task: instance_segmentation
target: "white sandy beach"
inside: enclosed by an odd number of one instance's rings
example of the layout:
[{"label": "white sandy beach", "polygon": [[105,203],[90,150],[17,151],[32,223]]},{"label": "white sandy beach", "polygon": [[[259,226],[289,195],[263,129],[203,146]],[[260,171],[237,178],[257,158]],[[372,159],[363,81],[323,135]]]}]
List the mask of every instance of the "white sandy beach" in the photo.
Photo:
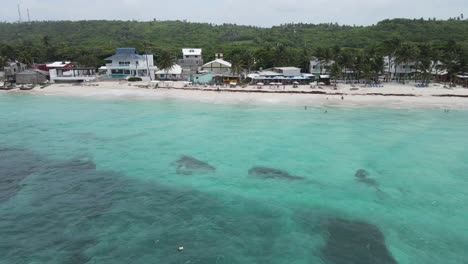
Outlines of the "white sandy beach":
[{"label": "white sandy beach", "polygon": [[[96,82],[82,85],[64,84],[53,84],[43,89],[37,88],[30,91],[23,91],[16,89],[8,91],[0,91],[0,95],[5,94],[32,94],[40,96],[74,96],[101,99],[175,100],[188,100],[208,103],[229,104],[277,104],[316,107],[340,106],[349,107],[378,107],[410,109],[417,108],[464,109],[468,109],[468,89],[459,87],[451,89],[444,88],[444,84],[434,84],[427,88],[417,88],[413,85],[387,84],[382,88],[366,88],[355,86],[360,90],[355,90],[349,85],[339,84],[336,91],[331,88],[313,88],[305,85],[295,89],[291,86],[271,87],[266,86],[259,89],[253,85],[245,88],[225,88],[218,91],[214,88],[204,87],[193,87],[183,88],[183,83],[175,83],[173,88],[163,88],[151,89],[138,87],[147,83],[105,82]],[[439,97],[442,95],[450,95],[450,97]]]}]

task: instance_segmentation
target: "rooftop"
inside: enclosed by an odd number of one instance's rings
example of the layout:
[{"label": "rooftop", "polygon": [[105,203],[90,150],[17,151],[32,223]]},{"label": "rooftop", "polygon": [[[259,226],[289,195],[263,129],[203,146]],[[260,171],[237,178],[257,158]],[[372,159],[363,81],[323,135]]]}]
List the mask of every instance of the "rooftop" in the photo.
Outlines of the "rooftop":
[{"label": "rooftop", "polygon": [[178,75],[182,74],[182,67],[180,65],[176,64],[170,69],[168,70],[160,70],[155,73],[159,75],[164,74],[174,74]]},{"label": "rooftop", "polygon": [[58,61],[45,65],[49,68],[61,68],[66,66],[70,64],[72,62],[68,61]]},{"label": "rooftop", "polygon": [[273,69],[284,70],[299,70],[299,71],[302,69],[295,67],[276,67]]},{"label": "rooftop", "polygon": [[197,56],[201,56],[202,54],[202,49],[190,48],[186,48],[182,49],[182,51],[184,56],[188,55]]},{"label": "rooftop", "polygon": [[218,63],[222,65],[225,65],[227,67],[232,67],[232,64],[231,63],[226,61],[222,59],[216,59],[216,60],[209,62],[203,65],[202,67],[207,67],[211,64],[214,63]]},{"label": "rooftop", "polygon": [[49,73],[48,72],[36,69],[31,69],[33,70],[27,70],[23,72],[17,73],[17,75],[25,75],[34,74],[49,75]]},{"label": "rooftop", "polygon": [[109,61],[118,60],[131,60],[144,59],[144,56],[136,54],[136,48],[117,48],[116,50],[116,54],[112,56],[105,59],[105,60]]},{"label": "rooftop", "polygon": [[262,70],[264,71],[259,71],[258,74],[260,76],[279,76],[283,74],[280,74],[280,73],[268,70]]}]

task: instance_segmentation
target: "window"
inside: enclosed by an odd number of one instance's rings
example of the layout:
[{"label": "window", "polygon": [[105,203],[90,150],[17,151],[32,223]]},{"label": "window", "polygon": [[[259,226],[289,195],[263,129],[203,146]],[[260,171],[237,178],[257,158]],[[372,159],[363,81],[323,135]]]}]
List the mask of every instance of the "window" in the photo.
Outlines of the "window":
[{"label": "window", "polygon": [[195,58],[198,58],[197,54],[196,56],[195,54]]},{"label": "window", "polygon": [[119,62],[119,66],[129,66],[130,64],[130,62]]}]

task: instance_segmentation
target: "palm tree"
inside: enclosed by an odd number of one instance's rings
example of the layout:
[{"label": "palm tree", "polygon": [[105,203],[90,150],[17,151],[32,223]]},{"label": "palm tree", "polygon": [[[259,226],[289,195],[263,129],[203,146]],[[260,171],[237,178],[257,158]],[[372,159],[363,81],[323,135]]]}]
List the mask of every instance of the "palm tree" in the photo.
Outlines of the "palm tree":
[{"label": "palm tree", "polygon": [[357,66],[359,77],[359,79],[364,78],[366,84],[367,83],[371,83],[373,79],[373,64],[371,56],[364,52],[359,52],[361,53],[358,53],[356,58]]},{"label": "palm tree", "polygon": [[247,73],[250,73],[252,69],[255,65],[256,63],[254,53],[249,50],[247,50],[243,53],[242,58],[243,63],[244,61],[245,66],[247,69]]},{"label": "palm tree", "polygon": [[362,53],[363,52],[356,51],[352,58],[352,64],[351,68],[354,74],[356,80],[359,82],[362,77],[364,70],[365,72],[364,65],[365,65],[364,61],[364,57]]},{"label": "palm tree", "polygon": [[436,65],[438,60],[433,61],[431,60],[433,56],[432,55],[433,51],[432,47],[426,44],[418,46],[420,51],[417,57],[416,62],[417,60],[416,68],[423,83],[425,83],[429,82],[429,80],[432,74],[433,65]]},{"label": "palm tree", "polygon": [[461,69],[460,64],[460,57],[458,53],[453,51],[449,51],[444,53],[442,58],[441,60],[442,64],[442,68],[444,68],[447,72],[449,77],[450,83],[452,83],[454,79],[454,77],[460,70]]},{"label": "palm tree", "polygon": [[312,56],[310,50],[305,47],[303,49],[302,47],[302,52],[300,55],[300,61],[301,69],[302,67],[305,71],[306,72],[310,72],[310,64]]},{"label": "palm tree", "polygon": [[320,64],[320,75],[322,75],[324,68],[328,68],[331,61],[332,61],[333,55],[331,49],[318,47],[315,51],[315,57],[319,60]]},{"label": "palm tree", "polygon": [[445,47],[441,56],[441,60],[442,66],[447,72],[449,76],[450,82],[453,83],[455,75],[459,72],[464,70],[464,67],[466,67],[466,60],[464,56],[464,52],[462,48],[453,41],[449,41]]},{"label": "palm tree", "polygon": [[436,47],[431,47],[430,55],[431,65],[431,75],[433,71],[434,72],[436,77],[436,80],[439,80],[439,71],[441,68],[441,64],[440,66],[442,53],[441,49]]},{"label": "palm tree", "polygon": [[159,66],[164,72],[165,70],[165,77],[167,80],[169,71],[176,63],[176,59],[171,52],[167,51],[161,51],[159,58]]},{"label": "palm tree", "polygon": [[417,58],[419,51],[418,47],[415,45],[411,43],[405,43],[400,46],[396,53],[396,62],[405,64],[405,79],[408,79],[408,71],[410,62],[412,62]]},{"label": "palm tree", "polygon": [[231,59],[232,66],[232,70],[233,74],[237,75],[241,75],[240,74],[245,67],[245,62],[240,54],[235,54]]},{"label": "palm tree", "polygon": [[[402,42],[400,38],[396,37],[392,37],[391,39],[386,40],[382,43],[384,52],[387,54],[388,60],[388,72],[390,75],[388,79],[388,80],[392,79],[391,72],[392,66],[395,65],[395,57],[397,52],[400,48],[402,44]],[[393,75],[396,75],[396,66],[395,69],[395,74]]]},{"label": "palm tree", "polygon": [[277,44],[277,46],[273,51],[273,66],[283,66],[287,65],[289,61],[288,50],[285,46],[281,44]]},{"label": "palm tree", "polygon": [[150,54],[149,49],[153,47],[150,42],[144,41],[143,46],[144,44],[145,56],[146,64],[148,76],[149,76],[150,80],[152,80],[152,76],[151,75],[149,66],[148,55]]},{"label": "palm tree", "polygon": [[330,74],[332,79],[334,79],[336,85],[338,80],[341,76],[342,72],[342,70],[339,64],[335,63],[331,66]]},{"label": "palm tree", "polygon": [[7,58],[3,56],[0,55],[0,71],[2,71],[6,65],[7,61]]},{"label": "palm tree", "polygon": [[353,50],[347,49],[341,51],[340,56],[336,59],[335,63],[337,63],[344,71],[345,82],[346,81],[348,81],[348,76],[349,78],[351,70],[353,67],[354,54]]},{"label": "palm tree", "polygon": [[383,73],[384,71],[385,62],[383,57],[380,54],[376,53],[377,54],[372,54],[374,55],[370,57],[371,70],[373,73],[375,82],[376,81],[378,81],[379,75]]},{"label": "palm tree", "polygon": [[56,54],[56,49],[55,47],[51,45],[51,40],[50,36],[46,35],[42,38],[43,46],[44,44],[46,52],[45,56],[47,61],[49,61],[53,60]]}]

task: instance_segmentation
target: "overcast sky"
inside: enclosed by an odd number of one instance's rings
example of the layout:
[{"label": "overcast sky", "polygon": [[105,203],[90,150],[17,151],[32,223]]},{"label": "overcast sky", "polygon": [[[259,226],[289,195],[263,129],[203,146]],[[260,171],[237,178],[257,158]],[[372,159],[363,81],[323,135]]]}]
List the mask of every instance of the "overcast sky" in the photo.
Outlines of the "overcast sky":
[{"label": "overcast sky", "polygon": [[[27,9],[29,8],[32,20],[92,20],[96,19],[117,20],[186,20],[196,22],[207,22],[219,24],[226,23],[233,23],[246,25],[269,26],[292,22],[316,23],[329,22],[352,25],[369,25],[388,18],[407,18],[434,17],[442,19],[459,16],[463,12],[468,17],[468,0],[333,0],[20,0],[23,20],[27,20]],[[11,22],[18,21],[17,0],[0,0],[0,20]]]}]

